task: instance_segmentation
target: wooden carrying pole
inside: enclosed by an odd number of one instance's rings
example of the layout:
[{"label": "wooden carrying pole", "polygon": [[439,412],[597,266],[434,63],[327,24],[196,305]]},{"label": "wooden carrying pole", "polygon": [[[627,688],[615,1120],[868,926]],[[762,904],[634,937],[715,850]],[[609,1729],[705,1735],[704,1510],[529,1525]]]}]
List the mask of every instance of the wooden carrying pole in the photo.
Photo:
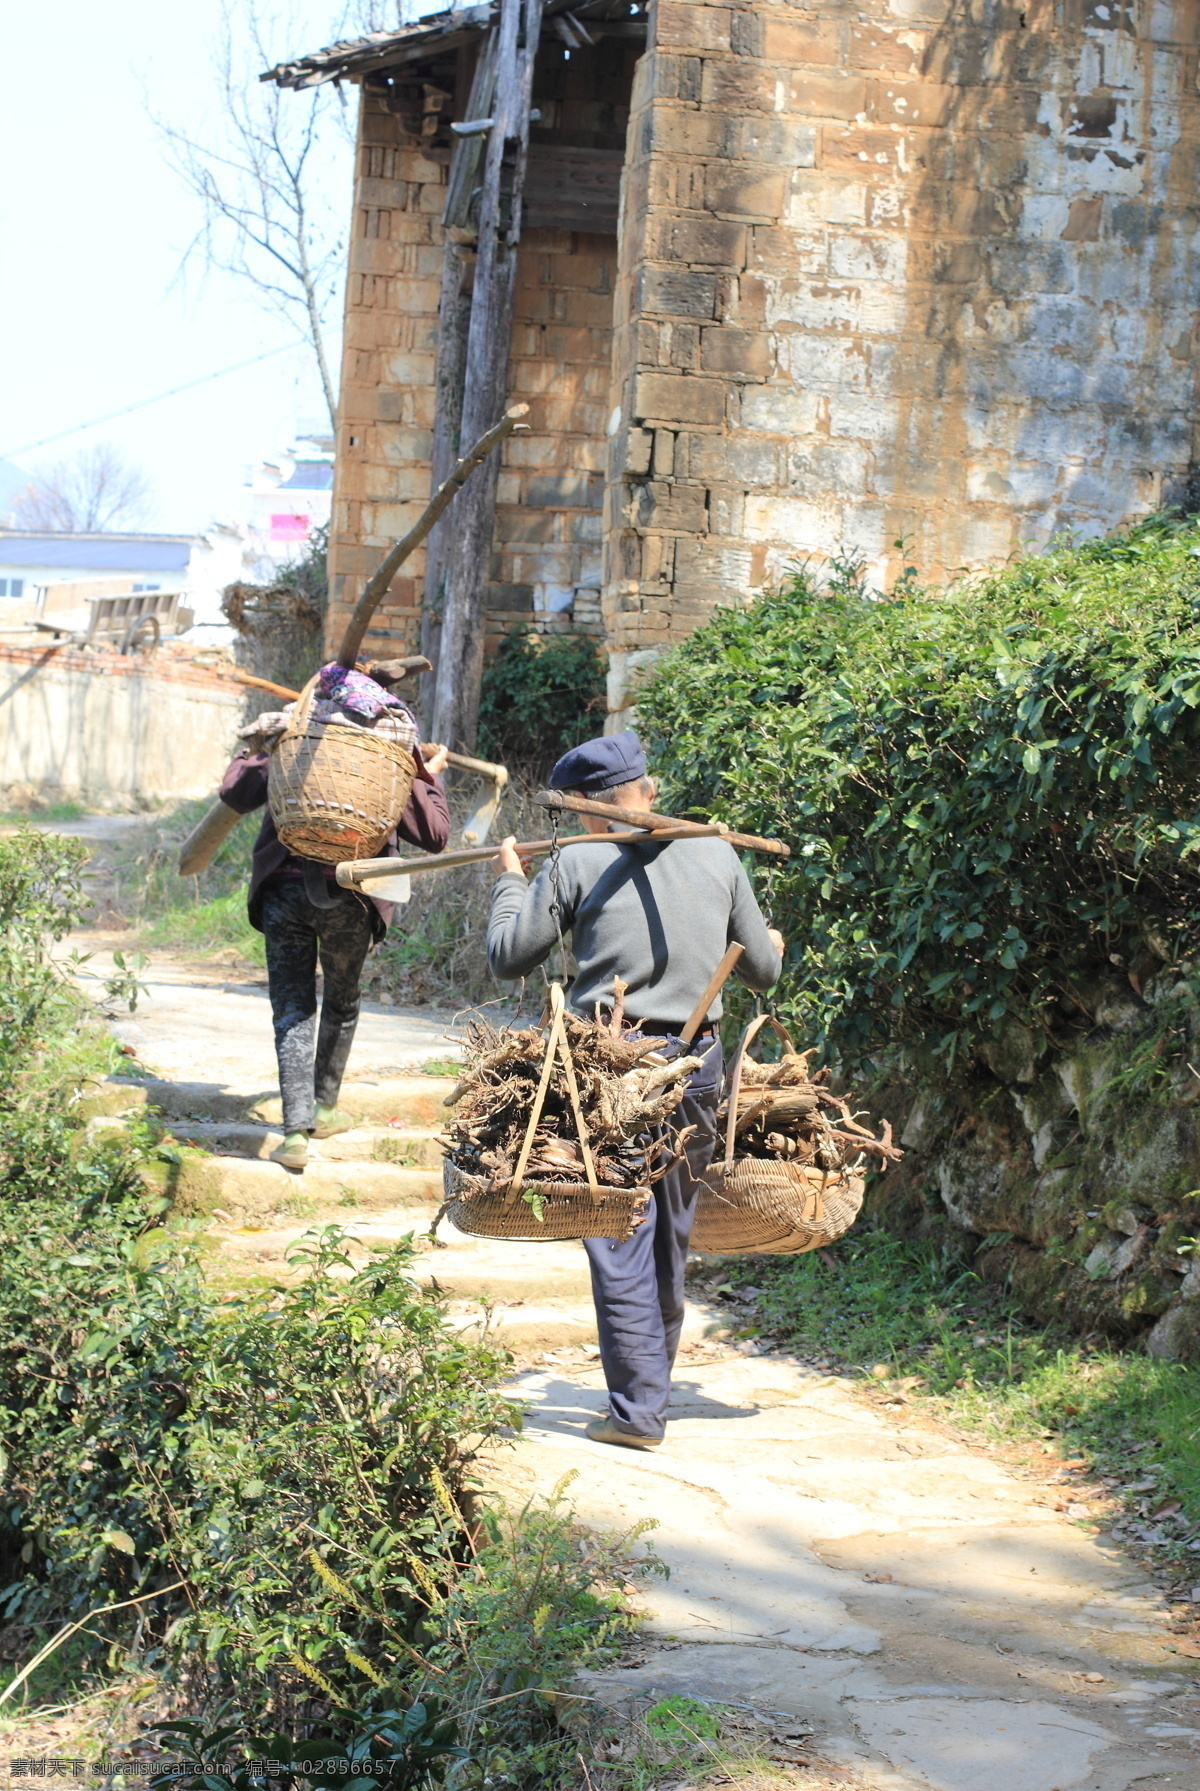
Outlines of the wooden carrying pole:
[{"label": "wooden carrying pole", "polygon": [[407,557],[425,538],[457,492],[477,467],[486,462],[493,449],[515,429],[528,411],[528,405],[518,404],[509,408],[497,423],[486,430],[443,481],[412,528],[394,544],[363,590],[344,633],[336,662],[352,670],[374,612],[386,594],[397,571]]},{"label": "wooden carrying pole", "polygon": [[590,815],[631,826],[653,829],[672,828],[681,836],[691,834],[698,836],[717,834],[738,850],[746,850],[782,857],[790,857],[790,847],[781,841],[735,832],[722,823],[700,823],[592,800],[561,791],[543,790],[535,793],[534,802],[552,812],[568,812]]},{"label": "wooden carrying pole", "polygon": [[[502,788],[508,783],[508,767],[447,750],[447,761],[453,767],[483,776]],[[296,690],[236,671],[230,675],[238,682],[260,688],[288,701],[298,701],[301,693]],[[405,659],[383,662],[370,670],[387,669],[394,678],[405,672],[422,672],[429,669],[428,662],[422,654]],[[423,751],[434,752],[434,743],[426,743]]]},{"label": "wooden carrying pole", "polygon": [[220,848],[242,819],[239,812],[218,799],[200,820],[180,848],[178,871],[181,876],[198,875],[210,865]]},{"label": "wooden carrying pole", "polygon": [[[495,856],[495,847],[477,847],[418,858],[392,857],[341,862],[336,869],[337,882],[343,887],[354,888],[384,877],[459,868],[486,861]],[[684,835],[668,826],[651,832],[642,831],[599,835],[573,835],[556,841],[549,839],[518,843],[514,849],[522,857],[545,856],[555,849],[587,845],[655,844],[685,837],[695,837],[691,831]],[[701,831],[715,837],[718,831],[715,826]]]},{"label": "wooden carrying pole", "polygon": [[[289,701],[298,700],[299,692],[266,679],[237,670],[228,674],[234,681],[242,685],[255,688]],[[382,662],[370,668],[373,676],[379,670],[385,670],[393,681],[416,672],[429,670],[429,662],[422,654],[407,658]]]}]

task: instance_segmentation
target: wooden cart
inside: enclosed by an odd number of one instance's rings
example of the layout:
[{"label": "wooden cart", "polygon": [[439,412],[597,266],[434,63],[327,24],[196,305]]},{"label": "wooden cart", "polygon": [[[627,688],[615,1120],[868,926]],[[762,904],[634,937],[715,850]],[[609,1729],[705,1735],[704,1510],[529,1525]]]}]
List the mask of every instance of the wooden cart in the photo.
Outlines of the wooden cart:
[{"label": "wooden cart", "polygon": [[150,591],[88,598],[89,614],[87,628],[81,632],[61,623],[35,621],[34,628],[68,641],[72,646],[117,645],[122,654],[154,651],[164,634],[175,631],[183,593],[178,591]]}]

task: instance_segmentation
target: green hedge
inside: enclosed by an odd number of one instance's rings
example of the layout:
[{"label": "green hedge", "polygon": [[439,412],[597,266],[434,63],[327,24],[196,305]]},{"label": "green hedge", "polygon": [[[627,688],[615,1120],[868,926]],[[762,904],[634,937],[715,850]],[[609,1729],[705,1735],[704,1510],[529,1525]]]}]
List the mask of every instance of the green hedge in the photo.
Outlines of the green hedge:
[{"label": "green hedge", "polygon": [[662,661],[638,708],[653,763],[664,779],[664,808],[694,808],[788,840],[794,853],[778,876],[774,912],[789,941],[781,1004],[803,1032],[853,1062],[894,1041],[920,1041],[951,1063],[1007,1019],[1050,1030],[1087,1018],[1087,977],[1100,967],[1176,958],[1192,949],[1200,916],[1197,809],[1200,792],[1200,530],[1195,519],[1161,515],[1122,535],[1054,551],[944,593],[907,586],[888,599],[873,598],[848,580],[822,591],[804,569],[778,594],[714,618]]}]

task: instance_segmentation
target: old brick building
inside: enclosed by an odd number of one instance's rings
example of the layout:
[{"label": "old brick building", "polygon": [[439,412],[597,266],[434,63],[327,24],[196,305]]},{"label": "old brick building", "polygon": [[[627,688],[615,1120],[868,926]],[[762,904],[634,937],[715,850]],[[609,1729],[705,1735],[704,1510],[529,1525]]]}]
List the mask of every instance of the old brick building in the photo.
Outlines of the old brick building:
[{"label": "old brick building", "polygon": [[[603,630],[611,658],[610,706],[619,714],[643,657],[780,575],[791,560],[857,547],[883,582],[897,569],[896,539],[928,576],[993,562],[1061,530],[1102,531],[1184,491],[1195,467],[1200,8],[1190,0],[828,0],[817,8],[765,0],[564,6],[550,0],[538,54],[508,391],[531,404],[530,432],[507,442],[498,487],[488,614],[497,628],[515,619]],[[382,549],[428,497],[451,122],[463,118],[476,55],[496,9],[484,5],[308,57],[275,73],[289,85],[345,77],[363,84],[332,549],[336,628]],[[417,560],[397,579],[373,642],[415,642],[426,574]]]}]

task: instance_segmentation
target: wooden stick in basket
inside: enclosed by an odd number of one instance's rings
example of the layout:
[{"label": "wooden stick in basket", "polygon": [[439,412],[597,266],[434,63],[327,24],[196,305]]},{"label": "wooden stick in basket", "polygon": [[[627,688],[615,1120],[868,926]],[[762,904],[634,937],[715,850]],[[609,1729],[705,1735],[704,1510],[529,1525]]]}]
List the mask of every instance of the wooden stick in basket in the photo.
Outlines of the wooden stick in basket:
[{"label": "wooden stick in basket", "polygon": [[718,965],[695,1007],[678,1035],[683,1046],[689,1045],[707,1016],[709,1007],[728,979],[745,950],[742,944],[734,942],[730,946]]},{"label": "wooden stick in basket", "polygon": [[511,406],[500,421],[487,431],[461,459],[440,486],[412,528],[394,544],[363,590],[344,633],[336,662],[352,670],[375,610],[385,595],[398,569],[411,552],[424,540],[465,481],[495,447],[518,427],[530,407],[522,403]]},{"label": "wooden stick in basket", "polygon": [[781,841],[735,832],[722,823],[701,823],[605,803],[555,790],[541,790],[534,795],[534,802],[554,812],[568,811],[648,828],[673,828],[684,834],[702,835],[715,833],[739,850],[748,850],[783,857],[790,856],[790,847]]},{"label": "wooden stick in basket", "polygon": [[[378,878],[460,868],[489,860],[495,856],[495,847],[487,846],[410,859],[393,857],[342,862],[337,867],[336,874],[338,885],[351,888],[366,885]],[[691,830],[686,833],[667,827],[655,830],[598,835],[572,835],[555,841],[551,839],[517,843],[515,849],[519,855],[528,857],[549,855],[554,849],[590,844],[597,845],[656,843],[694,836]],[[717,835],[717,827],[700,828],[701,834]]]}]

